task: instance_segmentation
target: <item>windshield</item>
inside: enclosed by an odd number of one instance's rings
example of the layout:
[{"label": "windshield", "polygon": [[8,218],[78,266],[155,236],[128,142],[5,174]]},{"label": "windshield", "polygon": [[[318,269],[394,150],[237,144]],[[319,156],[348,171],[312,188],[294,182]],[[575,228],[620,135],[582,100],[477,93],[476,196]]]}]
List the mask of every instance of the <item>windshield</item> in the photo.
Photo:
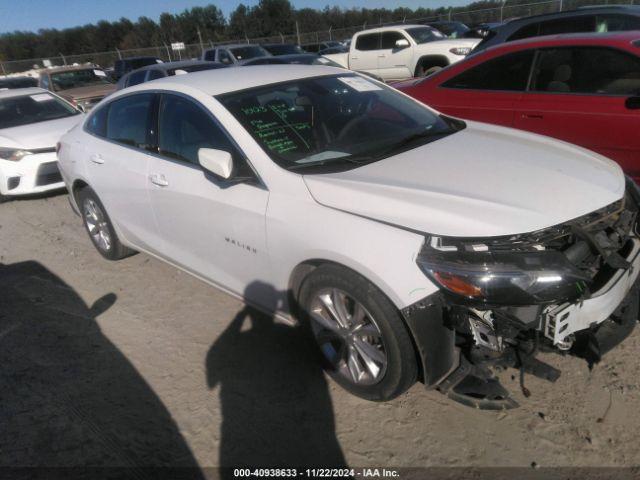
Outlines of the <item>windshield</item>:
[{"label": "windshield", "polygon": [[279,55],[298,54],[305,53],[303,49],[299,45],[289,44],[281,44],[279,45],[270,45],[266,48],[271,54],[275,55]]},{"label": "windshield", "polygon": [[51,74],[51,80],[54,91],[60,91],[80,87],[99,85],[111,83],[106,74],[102,69],[90,68],[89,69],[62,71],[64,72],[55,73]]},{"label": "windshield", "polygon": [[237,60],[243,60],[270,55],[265,49],[259,46],[244,46],[242,47],[237,47],[230,49],[231,52]]},{"label": "windshield", "polygon": [[446,35],[452,38],[461,38],[465,36],[470,30],[467,26],[461,23],[444,23],[442,24],[437,24],[431,25],[435,28]]},{"label": "windshield", "polygon": [[412,28],[408,28],[405,30],[414,40],[418,44],[422,44],[446,38],[444,34],[437,30],[433,28],[427,27],[414,27]]},{"label": "windshield", "polygon": [[461,127],[436,114],[426,107],[390,88],[360,76],[345,74],[343,75],[311,78],[276,84],[223,95],[217,97],[271,157],[279,165],[289,170],[304,170],[310,173],[321,173],[352,168],[382,159],[453,133]]},{"label": "windshield", "polygon": [[81,113],[64,101],[48,93],[36,93],[36,94],[17,96],[0,99],[0,129],[15,127],[24,125],[67,117]]}]

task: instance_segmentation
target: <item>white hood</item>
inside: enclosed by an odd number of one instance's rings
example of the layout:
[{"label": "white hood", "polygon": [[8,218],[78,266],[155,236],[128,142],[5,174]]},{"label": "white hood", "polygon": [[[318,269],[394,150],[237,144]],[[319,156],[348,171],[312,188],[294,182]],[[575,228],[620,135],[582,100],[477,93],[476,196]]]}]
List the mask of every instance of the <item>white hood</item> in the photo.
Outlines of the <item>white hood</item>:
[{"label": "white hood", "polygon": [[83,119],[84,114],[80,114],[59,119],[41,122],[10,128],[0,129],[0,147],[30,149],[34,149],[55,147],[61,136],[77,124]]},{"label": "white hood", "polygon": [[529,232],[566,222],[619,200],[624,194],[625,180],[621,169],[617,164],[593,152],[545,137],[514,130],[467,121],[467,128],[445,138],[389,158],[342,173],[303,176],[307,186],[315,200],[323,205],[422,232],[448,236],[476,237],[505,235]]},{"label": "white hood", "polygon": [[447,50],[453,48],[463,48],[467,47],[472,49],[482,40],[471,38],[461,38],[457,39],[451,38],[444,38],[446,39],[438,40],[434,41],[416,45],[416,49],[423,50],[433,53],[433,45],[436,44],[444,50],[446,48]]}]

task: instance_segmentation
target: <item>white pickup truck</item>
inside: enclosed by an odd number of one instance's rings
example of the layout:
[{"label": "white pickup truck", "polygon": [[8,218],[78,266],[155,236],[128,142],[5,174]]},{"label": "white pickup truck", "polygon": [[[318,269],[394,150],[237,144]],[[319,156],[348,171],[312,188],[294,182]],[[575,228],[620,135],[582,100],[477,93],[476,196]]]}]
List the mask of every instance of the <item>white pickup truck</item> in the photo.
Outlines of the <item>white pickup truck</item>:
[{"label": "white pickup truck", "polygon": [[323,55],[346,68],[376,75],[387,81],[399,80],[428,75],[446,66],[462,59],[479,43],[480,39],[450,39],[434,28],[422,25],[402,25],[365,30],[357,33],[353,36],[348,53]]}]

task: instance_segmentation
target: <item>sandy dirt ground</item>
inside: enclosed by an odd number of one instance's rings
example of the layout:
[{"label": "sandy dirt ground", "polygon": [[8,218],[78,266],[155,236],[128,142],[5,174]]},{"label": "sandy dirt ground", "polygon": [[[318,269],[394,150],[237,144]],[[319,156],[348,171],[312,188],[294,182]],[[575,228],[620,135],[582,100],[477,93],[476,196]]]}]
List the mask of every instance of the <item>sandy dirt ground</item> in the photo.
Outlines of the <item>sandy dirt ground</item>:
[{"label": "sandy dirt ground", "polygon": [[0,206],[0,332],[0,466],[139,466],[326,465],[417,467],[525,467],[532,470],[555,466],[631,466],[640,464],[638,433],[640,426],[639,367],[640,328],[590,372],[583,360],[551,354],[544,359],[564,372],[555,385],[528,376],[529,399],[519,392],[516,371],[505,372],[502,379],[521,405],[518,409],[502,412],[479,411],[457,404],[419,384],[390,403],[372,403],[350,396],[322,374],[307,338],[294,328],[248,310],[239,301],[147,255],[139,254],[118,262],[108,262],[97,254],[63,194],[15,201]]}]

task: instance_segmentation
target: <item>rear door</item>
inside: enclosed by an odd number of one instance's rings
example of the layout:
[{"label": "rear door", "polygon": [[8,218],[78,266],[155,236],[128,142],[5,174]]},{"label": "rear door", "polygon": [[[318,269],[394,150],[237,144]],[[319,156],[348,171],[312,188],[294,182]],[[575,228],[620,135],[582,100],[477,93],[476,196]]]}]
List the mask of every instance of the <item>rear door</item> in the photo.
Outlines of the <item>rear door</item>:
[{"label": "rear door", "polygon": [[526,88],[532,65],[535,51],[527,50],[503,55],[472,66],[441,83],[434,93],[433,98],[429,98],[426,103],[443,112],[451,115],[473,120],[506,126],[513,126],[515,105],[520,99]]},{"label": "rear door", "polygon": [[246,285],[257,280],[268,281],[269,262],[266,249],[265,218],[268,196],[268,191],[256,181],[233,183],[216,178],[202,169],[198,161],[198,152],[201,147],[230,151],[234,160],[235,175],[257,178],[241,153],[208,110],[189,97],[175,94],[163,94],[158,111],[158,154],[150,159],[148,190],[160,233],[157,249],[166,259],[241,295]]},{"label": "rear door", "polygon": [[357,36],[354,46],[350,49],[349,56],[349,68],[352,70],[378,74],[378,56],[381,50],[381,33],[365,33]]},{"label": "rear door", "polygon": [[147,191],[148,148],[153,142],[154,131],[151,127],[151,121],[156,95],[151,93],[138,93],[119,98],[102,107],[91,115],[87,128],[90,134],[84,146],[89,184],[96,192],[110,216],[127,240],[142,248],[148,247],[150,241],[157,233]]},{"label": "rear door", "polygon": [[515,126],[521,129],[561,139],[595,151],[617,161],[625,171],[637,179],[640,175],[640,110],[629,109],[624,105],[629,97],[640,94],[640,59],[624,51],[603,47],[566,47],[539,50],[529,92],[524,95],[517,108]]},{"label": "rear door", "polygon": [[[408,69],[413,55],[413,48],[411,43],[405,35],[399,31],[386,31],[381,33],[381,47],[378,53],[378,75],[385,80],[396,80],[405,79],[413,76],[413,72]],[[408,41],[410,46],[403,48],[396,48],[396,42],[403,39]]]}]

